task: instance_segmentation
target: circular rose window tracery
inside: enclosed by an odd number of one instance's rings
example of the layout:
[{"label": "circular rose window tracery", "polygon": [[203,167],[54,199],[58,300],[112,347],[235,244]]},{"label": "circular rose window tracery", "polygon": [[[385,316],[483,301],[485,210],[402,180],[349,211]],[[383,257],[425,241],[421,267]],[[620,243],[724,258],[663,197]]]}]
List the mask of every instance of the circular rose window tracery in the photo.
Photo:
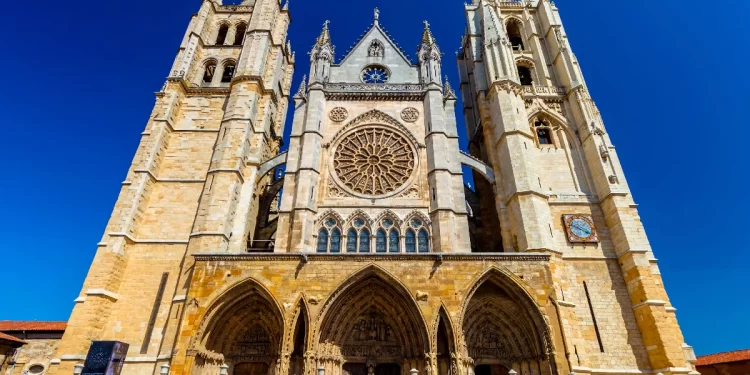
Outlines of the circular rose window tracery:
[{"label": "circular rose window tracery", "polygon": [[358,193],[373,196],[384,195],[395,191],[407,183],[412,174],[415,167],[415,158],[413,149],[407,140],[399,134],[389,130],[380,128],[365,128],[349,134],[338,146],[334,155],[334,169],[340,181],[351,190]]}]

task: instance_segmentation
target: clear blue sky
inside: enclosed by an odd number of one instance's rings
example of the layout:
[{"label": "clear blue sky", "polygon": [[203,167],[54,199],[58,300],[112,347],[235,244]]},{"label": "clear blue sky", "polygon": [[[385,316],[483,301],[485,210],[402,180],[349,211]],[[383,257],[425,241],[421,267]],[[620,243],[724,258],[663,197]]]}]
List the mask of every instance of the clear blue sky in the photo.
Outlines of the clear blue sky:
[{"label": "clear blue sky", "polygon": [[[749,246],[746,216],[750,208],[741,192],[749,183],[746,101],[750,82],[747,72],[750,40],[747,28],[750,2],[739,0],[708,3],[704,0],[625,1],[557,0],[569,38],[622,161],[688,343],[700,354],[750,347],[750,296],[746,263]],[[0,216],[3,297],[0,306],[0,319],[66,320],[84,279],[155,100],[154,94],[164,82],[190,17],[200,6],[199,0],[122,1],[78,1],[38,0],[5,2],[0,30],[3,41],[0,149],[2,182],[0,189],[5,215]],[[309,68],[307,54],[325,19],[330,19],[333,39],[341,56],[371,22],[373,7],[381,7],[381,23],[413,57],[420,39],[423,19],[428,19],[445,54],[444,72],[457,84],[454,54],[464,29],[463,0],[292,0],[291,41],[299,59],[293,89]]]}]

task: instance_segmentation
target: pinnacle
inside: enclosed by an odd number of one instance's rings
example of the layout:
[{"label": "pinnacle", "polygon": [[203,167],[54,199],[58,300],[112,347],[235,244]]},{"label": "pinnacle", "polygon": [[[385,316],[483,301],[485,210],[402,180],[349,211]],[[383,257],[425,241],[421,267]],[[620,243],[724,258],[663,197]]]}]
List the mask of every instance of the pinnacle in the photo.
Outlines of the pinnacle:
[{"label": "pinnacle", "polygon": [[322,46],[323,45],[329,44],[331,40],[330,33],[328,26],[330,23],[329,19],[324,22],[323,29],[320,35],[317,40],[317,44]]},{"label": "pinnacle", "polygon": [[429,21],[423,21],[425,27],[422,38],[422,42],[423,44],[432,45],[436,44],[435,39],[432,33],[431,33]]}]

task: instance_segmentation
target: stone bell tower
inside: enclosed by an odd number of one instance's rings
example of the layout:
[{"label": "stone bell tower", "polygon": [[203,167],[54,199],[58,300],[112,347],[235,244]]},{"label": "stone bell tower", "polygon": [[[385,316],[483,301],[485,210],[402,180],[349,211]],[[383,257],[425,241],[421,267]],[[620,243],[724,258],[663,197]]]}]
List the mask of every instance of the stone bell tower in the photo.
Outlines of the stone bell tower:
[{"label": "stone bell tower", "polygon": [[412,62],[381,26],[377,9],[373,22],[355,45],[340,61],[336,61],[328,21],[324,26],[311,51],[309,80],[302,85],[294,98],[296,108],[291,136],[275,252],[356,252],[464,252],[470,249],[454,110],[456,96],[441,76],[441,52],[426,22],[416,64]]},{"label": "stone bell tower", "polygon": [[130,344],[123,373],[134,374],[158,373],[161,365],[169,363],[190,282],[194,253],[217,252],[245,252],[248,245],[264,228],[259,217],[268,216],[269,199],[264,199],[274,187],[275,176],[261,169],[261,164],[279,154],[295,59],[286,37],[290,20],[288,8],[278,0],[246,0],[237,5],[223,5],[221,0],[205,0],[190,22],[166,82],[156,96],[156,104],[147,124],[82,290],[78,298],[52,368],[53,373],[72,374],[75,365],[82,363],[92,340],[116,340]]},{"label": "stone bell tower", "polygon": [[[550,0],[503,1],[495,0],[475,0],[466,7],[467,29],[458,61],[471,155],[491,167],[495,179],[489,183],[476,173],[477,187],[472,194],[481,210],[477,214],[479,220],[502,232],[502,243],[493,246],[512,252],[550,252],[554,261],[564,262],[552,275],[556,280],[557,298],[563,300],[584,297],[591,312],[576,310],[575,304],[560,302],[561,308],[592,324],[590,330],[581,326],[565,328],[575,355],[571,359],[572,370],[578,373],[591,373],[629,366],[664,373],[692,373],[695,358],[690,347],[685,344],[672,307],[663,285],[657,262],[647,238],[615,149],[599,112],[590,95],[579,64],[571,48],[557,8]],[[602,303],[598,299],[608,295],[613,288],[625,297],[614,306],[627,310],[625,321],[614,324],[639,332],[636,344],[621,341],[601,327]],[[477,230],[477,238],[493,244],[493,239]],[[597,285],[606,280],[604,289]]]}]

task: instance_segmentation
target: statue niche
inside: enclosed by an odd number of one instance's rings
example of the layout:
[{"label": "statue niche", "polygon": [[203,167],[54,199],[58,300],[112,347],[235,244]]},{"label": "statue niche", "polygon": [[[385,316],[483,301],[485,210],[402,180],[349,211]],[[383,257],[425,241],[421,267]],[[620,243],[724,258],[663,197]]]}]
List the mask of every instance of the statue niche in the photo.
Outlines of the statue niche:
[{"label": "statue niche", "polygon": [[381,58],[384,57],[384,48],[383,43],[379,40],[375,39],[377,40],[373,40],[369,48],[368,49],[368,57],[377,57]]}]

